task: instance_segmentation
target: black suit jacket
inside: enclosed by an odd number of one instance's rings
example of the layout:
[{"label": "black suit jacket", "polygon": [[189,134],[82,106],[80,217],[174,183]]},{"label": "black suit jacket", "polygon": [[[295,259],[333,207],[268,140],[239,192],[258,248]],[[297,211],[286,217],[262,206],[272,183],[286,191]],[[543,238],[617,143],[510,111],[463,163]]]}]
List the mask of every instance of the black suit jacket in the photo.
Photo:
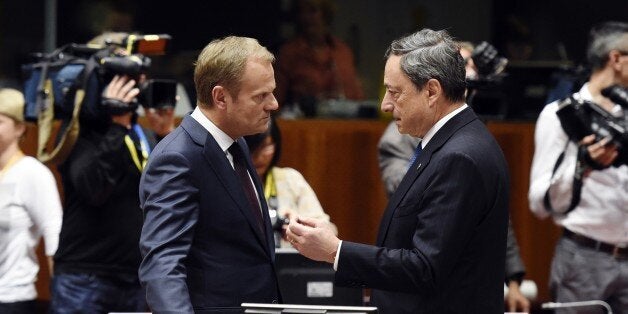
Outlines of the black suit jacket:
[{"label": "black suit jacket", "polygon": [[359,286],[374,288],[371,295],[372,304],[378,307],[383,314],[420,313],[504,313],[503,288],[506,235],[508,215],[509,181],[507,166],[503,153],[493,137],[471,109],[467,108],[448,121],[429,142],[418,159],[413,163],[389,202],[381,221],[376,247],[343,241],[340,251],[336,280],[338,285]]},{"label": "black suit jacket", "polygon": [[[241,312],[239,305],[243,302],[266,303],[278,303],[279,295],[274,265],[274,246],[272,232],[266,202],[262,196],[260,200],[265,223],[265,232],[260,231],[243,189],[225,154],[211,135],[192,116],[186,116],[179,127],[160,142],[151,155],[140,184],[140,199],[145,218],[140,241],[140,247],[143,257],[139,272],[141,282],[146,288],[148,304],[154,313],[166,313]],[[261,185],[248,157],[247,167],[253,178],[258,195],[263,195]],[[238,141],[248,156],[248,149],[242,141]]]}]

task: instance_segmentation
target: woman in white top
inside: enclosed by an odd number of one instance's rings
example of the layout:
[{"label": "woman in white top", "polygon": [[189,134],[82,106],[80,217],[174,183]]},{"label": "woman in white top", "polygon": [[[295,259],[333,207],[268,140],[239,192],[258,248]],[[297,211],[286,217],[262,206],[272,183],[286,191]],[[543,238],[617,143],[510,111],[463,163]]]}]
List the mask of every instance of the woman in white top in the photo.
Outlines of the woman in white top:
[{"label": "woman in white top", "polygon": [[[244,137],[249,147],[253,164],[264,185],[264,192],[268,205],[272,224],[275,231],[275,247],[292,247],[283,237],[290,217],[302,216],[323,219],[329,222],[330,218],[324,211],[312,188],[298,171],[292,168],[275,166],[281,157],[281,133],[276,123],[272,117],[268,130],[264,133]],[[336,229],[335,225],[331,226]]]},{"label": "woman in white top", "polygon": [[42,235],[45,241],[45,252],[48,259],[49,271],[52,275],[52,257],[57,249],[62,216],[60,199],[55,180],[50,170],[34,158],[24,155],[17,144],[26,130],[24,122],[24,98],[21,92],[13,89],[0,89],[0,313],[34,313],[36,309],[35,302],[37,295],[35,284],[39,267],[35,250]]}]

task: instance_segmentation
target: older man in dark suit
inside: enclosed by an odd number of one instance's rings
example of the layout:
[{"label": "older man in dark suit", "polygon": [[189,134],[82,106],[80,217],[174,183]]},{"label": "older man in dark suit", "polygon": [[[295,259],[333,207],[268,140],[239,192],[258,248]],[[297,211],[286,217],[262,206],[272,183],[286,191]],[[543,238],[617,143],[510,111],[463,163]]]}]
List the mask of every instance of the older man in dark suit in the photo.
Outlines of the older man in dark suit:
[{"label": "older man in dark suit", "polygon": [[309,258],[335,263],[337,285],[372,287],[372,302],[383,313],[500,313],[504,310],[503,289],[505,252],[508,215],[509,181],[506,162],[499,146],[484,125],[464,102],[465,80],[464,63],[457,46],[446,32],[426,29],[394,41],[388,50],[384,78],[386,91],[381,110],[392,113],[400,132],[422,138],[408,171],[390,200],[382,218],[376,246],[341,241],[321,222],[312,219],[300,218],[292,220],[287,234],[288,238],[301,253]]},{"label": "older man in dark suit", "polygon": [[278,303],[279,295],[274,265],[274,244],[267,207],[259,180],[249,158],[248,149],[241,137],[266,131],[271,112],[279,107],[273,93],[275,86],[272,54],[254,39],[239,37],[228,37],[209,43],[198,57],[194,75],[198,98],[196,110],[184,118],[180,126],[161,141],[152,153],[140,183],[140,198],[145,217],[140,243],[143,259],[139,271],[141,283],[146,287],[148,304],[154,313],[241,313],[240,304],[244,302],[265,303]]}]

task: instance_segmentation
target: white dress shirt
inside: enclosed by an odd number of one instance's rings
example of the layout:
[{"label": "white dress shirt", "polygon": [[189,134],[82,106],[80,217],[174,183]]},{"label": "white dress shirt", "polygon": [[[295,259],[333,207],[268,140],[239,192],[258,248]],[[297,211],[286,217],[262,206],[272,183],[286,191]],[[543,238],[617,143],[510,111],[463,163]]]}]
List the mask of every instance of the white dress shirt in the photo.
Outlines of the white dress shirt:
[{"label": "white dress shirt", "polygon": [[[234,168],[233,156],[228,150],[235,141],[228,135],[214,124],[211,120],[204,115],[198,107],[196,107],[190,116],[193,118],[207,130],[210,134],[216,141],[221,149],[225,154],[231,165]],[[254,189],[258,202],[260,210],[262,207],[260,201],[259,195],[256,189]],[[251,181],[252,186],[255,187],[255,185],[250,173],[248,173]]]}]

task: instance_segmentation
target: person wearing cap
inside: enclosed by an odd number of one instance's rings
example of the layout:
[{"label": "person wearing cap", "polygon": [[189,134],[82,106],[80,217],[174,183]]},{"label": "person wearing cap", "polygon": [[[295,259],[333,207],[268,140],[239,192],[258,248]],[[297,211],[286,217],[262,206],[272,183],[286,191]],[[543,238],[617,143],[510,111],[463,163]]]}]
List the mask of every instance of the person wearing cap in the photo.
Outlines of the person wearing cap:
[{"label": "person wearing cap", "polygon": [[35,313],[37,293],[34,285],[39,268],[35,250],[42,236],[44,240],[49,270],[52,274],[52,258],[57,248],[62,218],[61,202],[55,179],[51,171],[36,159],[26,155],[19,149],[19,143],[25,132],[26,128],[24,121],[24,98],[21,92],[14,89],[0,89],[0,313]]}]

